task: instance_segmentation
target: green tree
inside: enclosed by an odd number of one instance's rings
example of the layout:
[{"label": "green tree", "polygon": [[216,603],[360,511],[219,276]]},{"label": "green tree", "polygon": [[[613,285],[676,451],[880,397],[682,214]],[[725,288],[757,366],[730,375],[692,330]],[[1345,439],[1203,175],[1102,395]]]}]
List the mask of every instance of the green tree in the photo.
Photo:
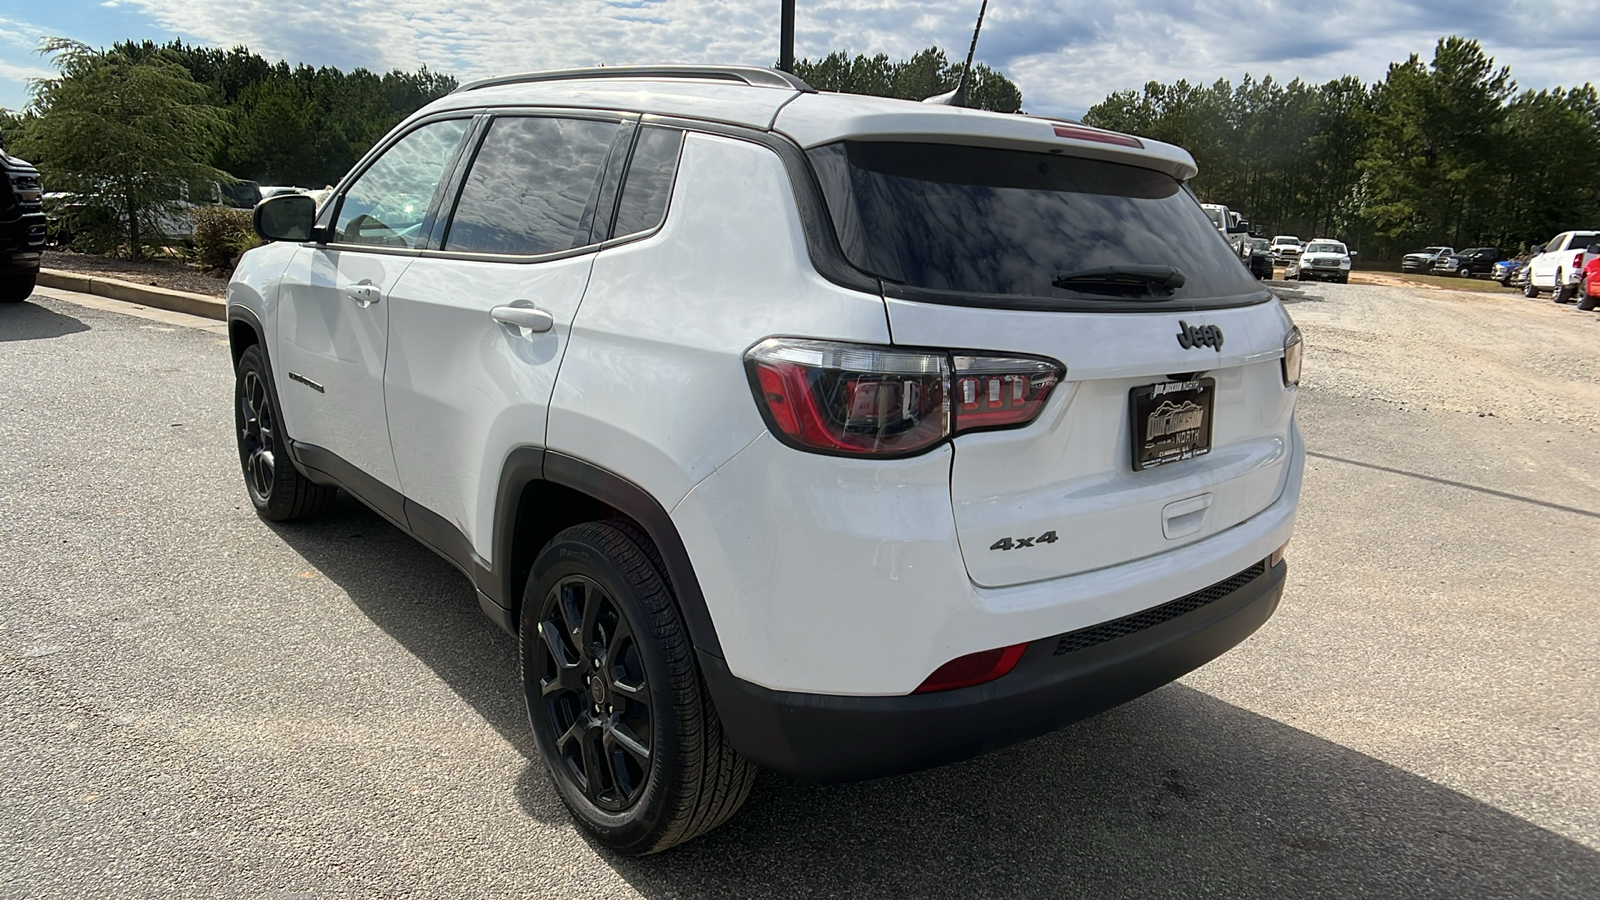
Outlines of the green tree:
[{"label": "green tree", "polygon": [[[893,61],[886,54],[849,56],[848,52],[836,51],[816,60],[805,59],[795,62],[795,74],[818,90],[880,96],[919,101],[955,89],[962,67],[962,62],[951,63],[944,52],[936,47],[930,47],[905,60]],[[967,103],[969,107],[1008,113],[1019,112],[1022,104],[1022,93],[1007,77],[983,64],[975,64],[967,88]]]},{"label": "green tree", "polygon": [[208,103],[208,89],[194,82],[184,67],[160,54],[137,60],[119,50],[95,50],[80,42],[51,37],[41,46],[60,74],[33,84],[30,109],[36,116],[29,129],[23,155],[32,154],[52,188],[73,192],[85,200],[84,208],[105,211],[100,226],[121,229],[128,253],[136,258],[160,238],[160,219],[173,210],[182,186],[231,180],[207,162],[228,131],[224,112]]},{"label": "green tree", "polygon": [[1358,166],[1371,177],[1372,204],[1366,212],[1379,236],[1414,241],[1438,239],[1458,244],[1472,240],[1492,206],[1496,165],[1504,161],[1497,142],[1503,133],[1506,100],[1514,88],[1507,68],[1497,68],[1476,42],[1453,36],[1439,40],[1432,63],[1425,67],[1414,53],[1405,63],[1392,64],[1384,81],[1374,89],[1367,151]]}]

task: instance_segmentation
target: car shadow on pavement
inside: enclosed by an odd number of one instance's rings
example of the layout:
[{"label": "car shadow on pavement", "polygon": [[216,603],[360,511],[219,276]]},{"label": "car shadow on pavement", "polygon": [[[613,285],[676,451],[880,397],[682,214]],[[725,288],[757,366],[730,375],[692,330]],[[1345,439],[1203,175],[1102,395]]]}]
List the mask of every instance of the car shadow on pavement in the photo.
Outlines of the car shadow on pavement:
[{"label": "car shadow on pavement", "polygon": [[89,326],[77,319],[29,302],[14,303],[0,303],[0,342],[32,340],[53,338],[89,330]]},{"label": "car shadow on pavement", "polygon": [[[746,806],[721,829],[658,856],[634,860],[596,852],[646,897],[752,896],[1067,897],[1542,897],[1600,896],[1600,852],[1401,768],[1178,684],[1063,730],[976,760],[912,775],[853,785],[818,786],[763,772]],[[482,617],[465,576],[346,497],[332,514],[309,524],[277,529],[286,541],[344,590],[364,613],[423,662],[528,759],[516,796],[530,817],[557,822],[565,815],[528,737],[518,680],[515,640]]]}]

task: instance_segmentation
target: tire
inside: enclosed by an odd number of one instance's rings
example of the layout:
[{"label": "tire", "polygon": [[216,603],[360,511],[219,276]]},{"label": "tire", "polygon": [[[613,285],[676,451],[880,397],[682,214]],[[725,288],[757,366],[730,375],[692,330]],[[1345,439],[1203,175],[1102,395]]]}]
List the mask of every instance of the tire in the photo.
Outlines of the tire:
[{"label": "tire", "polygon": [[1337,283],[1344,284],[1348,284],[1349,280],[1349,273],[1341,273],[1337,278]]},{"label": "tire", "polygon": [[235,412],[237,441],[247,493],[258,514],[267,521],[282,522],[305,518],[321,513],[336,499],[337,488],[314,484],[297,470],[288,455],[286,440],[280,424],[282,420],[271,387],[271,375],[259,345],[252,345],[243,352],[236,368]]},{"label": "tire", "polygon": [[1540,293],[1538,288],[1532,283],[1531,275],[1523,286],[1523,292],[1525,297],[1532,299],[1537,299]]},{"label": "tire", "polygon": [[12,303],[26,300],[32,293],[37,283],[37,272],[31,272],[0,284],[0,302]]},{"label": "tire", "polygon": [[1563,274],[1562,270],[1558,269],[1555,274],[1555,278],[1552,293],[1552,302],[1559,304],[1565,304],[1571,300],[1570,289],[1564,282]]},{"label": "tire", "polygon": [[626,855],[647,855],[698,837],[728,820],[746,800],[757,770],[728,744],[707,687],[700,676],[686,629],[652,546],[639,530],[607,521],[577,525],[560,532],[538,553],[523,598],[518,634],[525,695],[533,735],[559,795],[577,822],[605,847]]},{"label": "tire", "polygon": [[1589,293],[1586,286],[1588,281],[1586,280],[1579,283],[1579,291],[1577,301],[1577,309],[1584,311],[1588,311],[1593,310],[1600,306],[1600,296]]},{"label": "tire", "polygon": [[1462,278],[1472,278],[1472,269],[1465,267],[1463,267],[1458,270],[1458,276]]}]

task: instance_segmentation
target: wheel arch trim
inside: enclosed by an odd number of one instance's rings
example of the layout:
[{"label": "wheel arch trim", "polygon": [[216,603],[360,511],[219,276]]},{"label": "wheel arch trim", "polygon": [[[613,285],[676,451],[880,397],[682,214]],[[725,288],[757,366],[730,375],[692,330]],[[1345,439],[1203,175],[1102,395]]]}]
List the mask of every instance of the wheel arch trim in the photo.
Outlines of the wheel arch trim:
[{"label": "wheel arch trim", "polygon": [[495,514],[493,578],[479,581],[479,589],[504,615],[489,611],[492,618],[515,631],[517,609],[528,572],[516,563],[520,507],[527,489],[543,481],[575,492],[613,509],[635,522],[653,541],[662,558],[669,582],[695,649],[721,658],[723,654],[703,593],[685,545],[667,510],[647,490],[615,473],[577,457],[533,447],[518,447],[509,453],[501,471]]}]

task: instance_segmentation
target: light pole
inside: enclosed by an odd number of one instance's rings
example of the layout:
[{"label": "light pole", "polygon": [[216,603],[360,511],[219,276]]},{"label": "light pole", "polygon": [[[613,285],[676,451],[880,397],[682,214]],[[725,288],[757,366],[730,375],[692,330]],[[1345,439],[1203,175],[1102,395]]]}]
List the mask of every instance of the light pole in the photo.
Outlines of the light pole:
[{"label": "light pole", "polygon": [[781,0],[780,47],[779,69],[792,74],[794,69],[794,42],[795,0]]}]

